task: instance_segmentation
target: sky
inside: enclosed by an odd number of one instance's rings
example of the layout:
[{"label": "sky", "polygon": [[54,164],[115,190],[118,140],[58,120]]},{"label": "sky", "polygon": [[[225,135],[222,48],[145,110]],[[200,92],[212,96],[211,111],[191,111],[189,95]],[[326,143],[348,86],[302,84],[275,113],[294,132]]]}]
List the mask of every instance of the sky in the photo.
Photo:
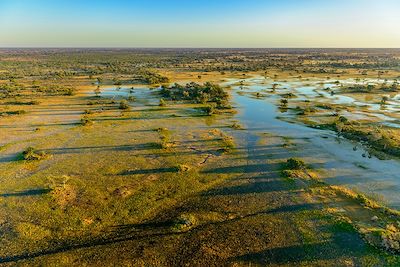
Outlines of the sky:
[{"label": "sky", "polygon": [[0,47],[249,47],[400,47],[400,0],[225,0],[130,0],[95,1],[91,0],[0,0]]}]

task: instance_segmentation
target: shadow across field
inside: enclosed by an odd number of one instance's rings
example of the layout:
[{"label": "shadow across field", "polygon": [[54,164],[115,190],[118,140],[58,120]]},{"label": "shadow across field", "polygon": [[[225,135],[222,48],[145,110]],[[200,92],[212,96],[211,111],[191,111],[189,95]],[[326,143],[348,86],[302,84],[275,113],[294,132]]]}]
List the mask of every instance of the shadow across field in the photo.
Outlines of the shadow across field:
[{"label": "shadow across field", "polygon": [[0,197],[11,197],[28,196],[36,196],[46,194],[50,192],[52,190],[48,188],[41,188],[39,189],[31,189],[23,191],[14,192],[10,193],[4,193],[0,194]]},{"label": "shadow across field", "polygon": [[[365,248],[365,245],[357,238],[355,239],[353,235],[348,233],[337,233],[328,241],[317,242],[305,245],[295,245],[284,247],[273,248],[254,253],[250,253],[235,257],[230,258],[230,261],[237,262],[245,262],[248,264],[267,265],[274,264],[298,264],[320,260],[338,260],[338,257],[349,256],[360,256]],[[336,249],[335,253],[330,253],[331,249]],[[342,244],[341,246],[337,246],[337,244]]]},{"label": "shadow across field", "polygon": [[167,167],[165,168],[148,169],[132,170],[128,170],[121,173],[119,174],[124,175],[130,175],[145,174],[149,174],[166,173],[170,173],[177,172],[177,168],[171,167]]},{"label": "shadow across field", "polygon": [[[203,266],[212,265],[223,266],[239,262],[264,265],[272,264],[290,264],[295,265],[306,264],[310,262],[327,261],[336,263],[337,259],[362,257],[368,253],[368,247],[356,232],[343,229],[336,229],[335,222],[331,217],[320,214],[323,206],[331,203],[303,198],[302,193],[308,188],[305,183],[289,183],[280,176],[282,161],[276,161],[271,150],[263,146],[255,146],[251,151],[244,147],[240,147],[235,151],[241,159],[248,150],[247,164],[234,160],[220,167],[209,166],[202,174],[214,176],[220,174],[238,174],[235,178],[196,194],[174,206],[156,212],[150,219],[138,224],[126,224],[85,232],[77,239],[49,241],[45,249],[13,255],[0,255],[0,263],[12,263],[61,253],[74,251],[81,256],[90,259],[92,255],[107,255],[106,251],[114,244],[120,244],[114,247],[123,248],[143,262],[150,260],[142,250],[165,256],[170,266],[198,265]],[[87,150],[100,150],[119,149],[123,150],[148,149],[148,144],[137,146],[109,146],[73,148],[49,151],[55,153],[75,153]],[[169,167],[123,171],[120,175],[133,175],[177,172],[176,168]],[[180,229],[182,215],[193,215],[197,219],[187,228]],[[276,158],[286,158],[292,155],[290,151],[274,146]],[[160,247],[172,247],[173,254],[168,255],[163,251],[159,251]],[[313,240],[304,234],[304,228]],[[336,201],[335,205],[347,205]]]}]

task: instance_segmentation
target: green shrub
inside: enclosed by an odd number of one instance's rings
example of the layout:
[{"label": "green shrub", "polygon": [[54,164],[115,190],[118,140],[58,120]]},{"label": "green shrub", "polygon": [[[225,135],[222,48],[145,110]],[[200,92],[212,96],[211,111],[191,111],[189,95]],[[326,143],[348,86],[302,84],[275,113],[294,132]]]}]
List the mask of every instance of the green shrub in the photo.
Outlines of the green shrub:
[{"label": "green shrub", "polygon": [[229,152],[233,149],[235,148],[235,143],[233,138],[229,136],[225,135],[223,135],[222,138],[222,142],[223,148],[221,149],[225,152]]},{"label": "green shrub", "polygon": [[119,107],[119,109],[124,110],[129,110],[130,108],[130,107],[127,100],[123,99],[125,100],[121,100]]},{"label": "green shrub", "polygon": [[342,116],[341,115],[338,119],[338,121],[342,123],[347,124],[349,121],[346,117]]},{"label": "green shrub", "polygon": [[243,128],[239,123],[235,122],[230,126],[230,127],[237,130],[242,130]]},{"label": "green shrub", "polygon": [[48,155],[43,151],[38,151],[34,148],[33,147],[29,147],[22,152],[23,158],[25,160],[30,161],[37,160],[41,160],[47,157]]},{"label": "green shrub", "polygon": [[190,170],[191,169],[188,165],[182,164],[179,164],[173,168],[177,171],[175,172],[186,172]]},{"label": "green shrub", "polygon": [[159,104],[160,107],[165,107],[167,105],[165,100],[162,98],[161,97]]},{"label": "green shrub", "polygon": [[93,121],[87,116],[83,116],[81,119],[81,124],[84,126],[88,126],[93,124]]},{"label": "green shrub", "polygon": [[306,164],[301,159],[293,158],[289,158],[286,163],[286,168],[290,170],[298,170],[306,168]]},{"label": "green shrub", "polygon": [[203,108],[205,109],[203,109],[206,114],[210,116],[211,115],[215,113],[215,107],[213,105],[209,105],[205,107]]},{"label": "green shrub", "polygon": [[194,215],[190,214],[183,214],[177,218],[174,222],[172,226],[173,230],[179,231],[183,231],[188,230],[196,225],[197,221]]},{"label": "green shrub", "polygon": [[96,86],[98,87],[94,90],[94,92],[96,96],[96,97],[100,97],[101,91],[100,86]]},{"label": "green shrub", "polygon": [[74,95],[74,90],[72,88],[69,88],[65,89],[65,90],[63,94],[66,96],[70,96]]},{"label": "green shrub", "polygon": [[166,128],[161,127],[156,129],[155,129],[159,134],[160,142],[159,147],[163,149],[167,149],[173,146],[173,143],[170,142],[170,134],[168,129]]}]

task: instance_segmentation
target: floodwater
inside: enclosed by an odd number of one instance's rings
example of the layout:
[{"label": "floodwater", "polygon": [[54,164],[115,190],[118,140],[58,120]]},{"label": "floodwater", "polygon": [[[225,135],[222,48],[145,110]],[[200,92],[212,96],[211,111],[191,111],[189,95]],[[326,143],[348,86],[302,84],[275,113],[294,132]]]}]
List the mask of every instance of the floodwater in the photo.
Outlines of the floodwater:
[{"label": "floodwater", "polygon": [[[133,86],[106,87],[100,89],[100,96],[112,99],[118,101],[132,97],[135,99],[133,105],[158,105],[158,102],[155,102],[155,98],[149,95],[159,88],[151,88],[141,85],[137,87]],[[90,95],[93,96],[95,92],[90,92]]]},{"label": "floodwater", "polygon": [[[332,131],[310,128],[299,123],[290,123],[277,118],[282,115],[278,110],[276,97],[267,97],[258,99],[249,94],[243,94],[242,91],[265,92],[266,88],[271,88],[271,84],[265,84],[265,78],[245,79],[246,85],[245,89],[237,85],[237,81],[230,80],[223,85],[231,85],[234,92],[234,99],[240,111],[236,118],[245,125],[249,135],[256,139],[263,133],[269,133],[291,139],[297,145],[289,150],[290,157],[300,157],[317,169],[324,169],[323,180],[330,184],[342,185],[363,193],[371,197],[375,198],[393,208],[400,209],[400,179],[399,175],[400,161],[396,160],[381,160],[371,155],[359,144],[340,137]],[[283,91],[295,93],[298,97],[313,98],[318,96],[317,84],[303,86],[294,82],[294,89],[289,82],[284,85],[280,85]],[[256,142],[249,142],[247,150],[251,153],[257,151]],[[340,102],[341,96],[334,95],[335,99]],[[354,103],[346,98],[342,103]],[[279,155],[272,155],[272,157],[279,157]]]},{"label": "floodwater", "polygon": [[[297,99],[311,100],[316,99],[326,99],[327,103],[347,104],[352,105],[357,102],[352,97],[337,95],[332,95],[324,89],[318,81],[296,82],[280,82],[276,94],[270,94],[273,80],[266,80],[263,76],[244,80],[245,85],[239,85],[242,80],[232,79],[221,85],[230,85],[234,93],[234,101],[240,111],[235,117],[246,127],[247,143],[247,152],[255,154],[248,157],[256,157],[260,147],[257,141],[263,133],[267,133],[288,138],[293,141],[296,145],[290,149],[282,148],[285,153],[277,153],[270,156],[277,158],[298,157],[302,158],[313,167],[325,170],[322,178],[329,184],[346,186],[354,190],[362,192],[371,197],[376,198],[392,208],[400,209],[400,178],[398,174],[400,169],[400,160],[381,160],[373,156],[368,157],[368,152],[358,143],[338,137],[336,133],[326,130],[313,129],[299,123],[289,123],[276,117],[283,115],[279,112],[277,105],[280,98],[279,94],[288,92],[295,93]],[[158,105],[157,98],[152,95],[153,90],[143,87],[133,89],[125,86],[121,88],[111,87],[102,89],[100,95],[118,100],[131,96],[135,97],[134,105]],[[375,115],[385,123],[391,123],[397,125],[392,117],[378,113],[359,111],[352,114],[360,117]],[[242,92],[261,92],[265,97],[259,99],[251,95]]]}]

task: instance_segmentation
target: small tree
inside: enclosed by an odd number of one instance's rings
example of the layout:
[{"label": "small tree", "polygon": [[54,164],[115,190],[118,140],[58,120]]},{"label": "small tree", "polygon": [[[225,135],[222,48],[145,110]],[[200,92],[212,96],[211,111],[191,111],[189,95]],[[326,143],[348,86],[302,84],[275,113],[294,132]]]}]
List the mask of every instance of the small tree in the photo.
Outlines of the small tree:
[{"label": "small tree", "polygon": [[397,91],[398,89],[398,84],[396,80],[395,83],[394,81],[391,87],[392,92],[393,91]]},{"label": "small tree", "polygon": [[96,97],[100,97],[101,92],[100,87],[101,86],[97,86],[97,87],[94,91],[94,92],[96,96]]},{"label": "small tree", "polygon": [[159,104],[160,107],[165,107],[167,105],[165,100],[162,98],[161,97]]},{"label": "small tree", "polygon": [[389,99],[389,97],[387,96],[383,96],[381,101],[381,105],[385,105]]},{"label": "small tree", "polygon": [[33,147],[29,147],[22,152],[23,158],[23,159],[28,161],[39,160],[43,159],[47,157],[47,154],[43,151],[38,151],[34,148]]},{"label": "small tree", "polygon": [[131,108],[130,107],[127,100],[123,99],[125,100],[121,100],[119,107],[119,109],[123,110],[127,110]]},{"label": "small tree", "polygon": [[277,88],[278,84],[274,83],[272,86],[272,91],[275,92]]}]

